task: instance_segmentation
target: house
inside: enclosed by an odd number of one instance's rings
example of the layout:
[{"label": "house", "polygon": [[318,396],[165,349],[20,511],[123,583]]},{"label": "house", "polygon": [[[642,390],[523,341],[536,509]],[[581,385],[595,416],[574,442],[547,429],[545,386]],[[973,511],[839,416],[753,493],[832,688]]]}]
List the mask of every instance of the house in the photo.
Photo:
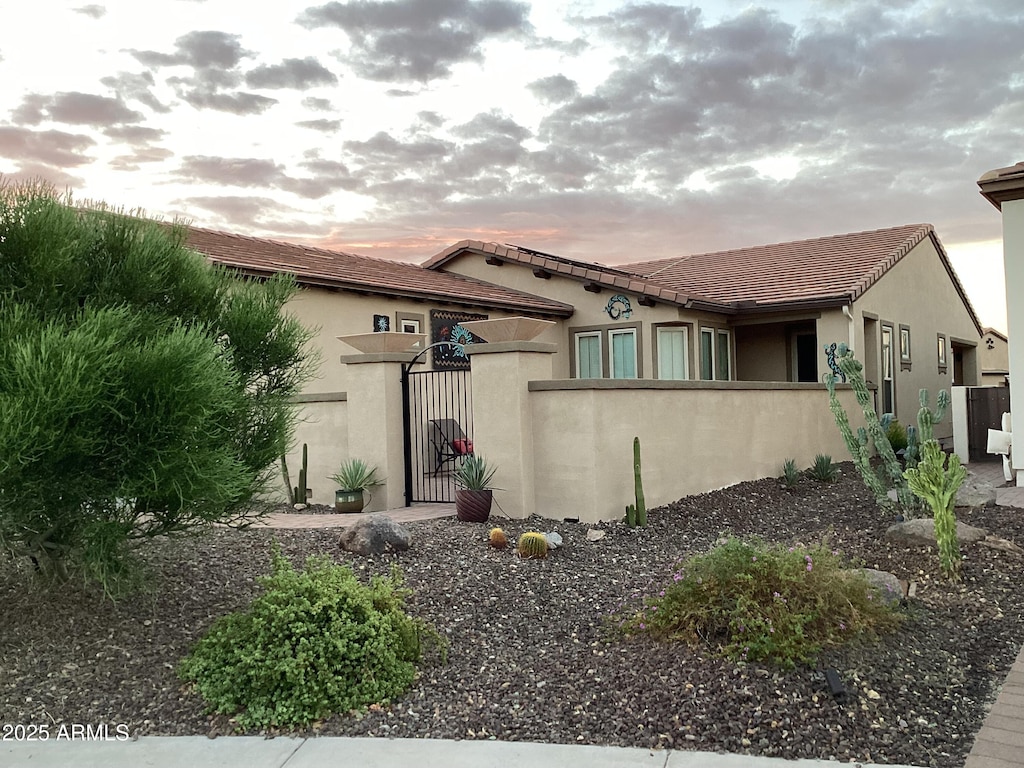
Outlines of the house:
[{"label": "house", "polygon": [[1009,370],[1009,349],[1007,336],[995,329],[987,327],[983,329],[982,343],[979,348],[979,353],[981,369],[981,385],[986,386],[1006,386],[1008,382]]},{"label": "house", "polygon": [[[631,263],[612,268],[575,261],[518,247],[464,240],[428,260],[423,267],[493,282],[572,305],[575,313],[547,336],[560,347],[554,364],[556,378],[628,378],[796,382],[819,382],[832,370],[829,355],[832,343],[845,342],[865,365],[865,378],[877,388],[877,412],[894,414],[905,423],[915,423],[920,390],[979,384],[978,349],[982,328],[932,226],[921,224],[750,248]],[[952,434],[948,423],[938,432],[941,438]]]},{"label": "house", "polygon": [[[416,265],[194,228],[188,244],[213,261],[252,276],[292,272],[302,289],[288,307],[303,322],[316,329],[323,367],[301,397],[304,418],[297,441],[308,443],[314,501],[328,504],[335,488],[325,480],[344,457],[359,456],[376,462],[390,480],[375,509],[431,498],[431,490],[410,491],[413,480],[436,485],[451,465],[432,458],[427,433],[432,395],[410,395],[398,386],[410,369],[411,352],[356,355],[337,338],[392,331],[416,334],[418,369],[458,373],[462,413],[434,413],[461,422],[502,468],[503,508],[510,514],[604,520],[622,513],[622,485],[618,480],[621,447],[640,434],[654,455],[675,455],[679,465],[645,461],[645,488],[651,504],[775,473],[790,456],[806,467],[816,452],[845,453],[828,409],[822,378],[832,370],[835,343],[853,347],[875,389],[877,409],[912,424],[918,408],[918,390],[978,383],[981,327],[931,225],[912,225],[811,240],[610,266],[557,256],[518,246],[465,240]],[[481,344],[471,322],[523,316],[548,322],[544,330],[528,344]],[[849,412],[858,410],[848,389],[843,395]]]}]

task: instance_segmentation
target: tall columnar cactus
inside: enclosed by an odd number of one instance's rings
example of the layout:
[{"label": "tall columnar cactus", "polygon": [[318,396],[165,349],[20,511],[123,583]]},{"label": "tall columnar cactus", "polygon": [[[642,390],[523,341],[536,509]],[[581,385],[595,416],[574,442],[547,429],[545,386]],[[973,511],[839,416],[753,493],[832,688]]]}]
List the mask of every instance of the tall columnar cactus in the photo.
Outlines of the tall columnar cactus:
[{"label": "tall columnar cactus", "polygon": [[302,464],[299,472],[298,485],[293,490],[293,495],[292,499],[294,504],[307,504],[307,473],[308,453],[307,444],[303,443]]},{"label": "tall columnar cactus", "polygon": [[638,526],[646,526],[647,522],[647,512],[642,484],[640,445],[639,437],[634,437],[633,454],[635,494],[636,518]]},{"label": "tall columnar cactus", "polygon": [[956,494],[966,475],[966,471],[955,454],[951,455],[946,465],[946,457],[937,440],[929,439],[921,445],[922,454],[917,467],[908,469],[904,474],[912,492],[925,501],[932,510],[941,566],[944,574],[954,582],[960,579],[961,559],[956,530],[955,506]]},{"label": "tall columnar cactus", "polygon": [[641,470],[640,447],[639,437],[635,437],[633,447],[634,487],[635,499],[634,503],[626,507],[625,522],[628,527],[647,526],[647,512],[642,484]]}]

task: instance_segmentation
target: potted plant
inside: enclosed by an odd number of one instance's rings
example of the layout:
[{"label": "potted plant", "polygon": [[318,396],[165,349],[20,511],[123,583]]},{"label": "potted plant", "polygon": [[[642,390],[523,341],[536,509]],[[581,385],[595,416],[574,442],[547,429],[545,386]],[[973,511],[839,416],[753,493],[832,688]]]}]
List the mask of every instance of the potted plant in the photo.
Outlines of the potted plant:
[{"label": "potted plant", "polygon": [[[381,485],[386,481],[376,477],[377,467],[370,468],[362,459],[354,458],[344,461],[341,465],[337,473],[329,477],[341,487],[335,494],[335,504],[336,512],[343,513],[360,512],[372,497],[368,492],[370,488]],[[364,494],[371,497],[364,500]]]},{"label": "potted plant", "polygon": [[496,471],[496,467],[489,467],[483,457],[471,454],[465,457],[453,473],[457,484],[462,487],[456,491],[456,515],[459,520],[470,522],[484,522],[488,519],[492,502],[492,490],[491,481]]}]

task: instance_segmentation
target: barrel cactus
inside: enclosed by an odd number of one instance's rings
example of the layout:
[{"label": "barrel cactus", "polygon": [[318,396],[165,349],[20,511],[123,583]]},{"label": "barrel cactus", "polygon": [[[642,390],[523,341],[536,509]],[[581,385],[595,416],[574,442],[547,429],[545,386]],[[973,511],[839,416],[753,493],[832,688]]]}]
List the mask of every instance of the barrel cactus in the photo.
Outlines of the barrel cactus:
[{"label": "barrel cactus", "polygon": [[548,549],[548,544],[544,534],[537,532],[531,531],[522,534],[518,539],[517,550],[520,557],[526,559],[543,559],[547,557]]},{"label": "barrel cactus", "polygon": [[508,544],[508,539],[506,533],[500,528],[497,527],[490,530],[489,535],[489,542],[490,546],[496,549],[501,550],[505,549]]}]

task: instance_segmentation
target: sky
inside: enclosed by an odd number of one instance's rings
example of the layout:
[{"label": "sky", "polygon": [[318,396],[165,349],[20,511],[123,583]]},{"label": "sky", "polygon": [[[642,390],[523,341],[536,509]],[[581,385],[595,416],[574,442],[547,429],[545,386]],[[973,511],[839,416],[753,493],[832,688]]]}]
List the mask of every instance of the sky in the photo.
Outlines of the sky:
[{"label": "sky", "polygon": [[44,178],[75,196],[198,226],[418,262],[465,238],[497,241],[610,265],[924,222],[934,224],[983,324],[1006,331],[1000,215],[978,192],[976,181],[986,171],[1024,161],[1024,3],[1019,0],[698,0],[690,4],[573,0],[358,0],[354,2],[199,0],[37,0],[27,3],[0,0],[0,173],[8,180]]}]

